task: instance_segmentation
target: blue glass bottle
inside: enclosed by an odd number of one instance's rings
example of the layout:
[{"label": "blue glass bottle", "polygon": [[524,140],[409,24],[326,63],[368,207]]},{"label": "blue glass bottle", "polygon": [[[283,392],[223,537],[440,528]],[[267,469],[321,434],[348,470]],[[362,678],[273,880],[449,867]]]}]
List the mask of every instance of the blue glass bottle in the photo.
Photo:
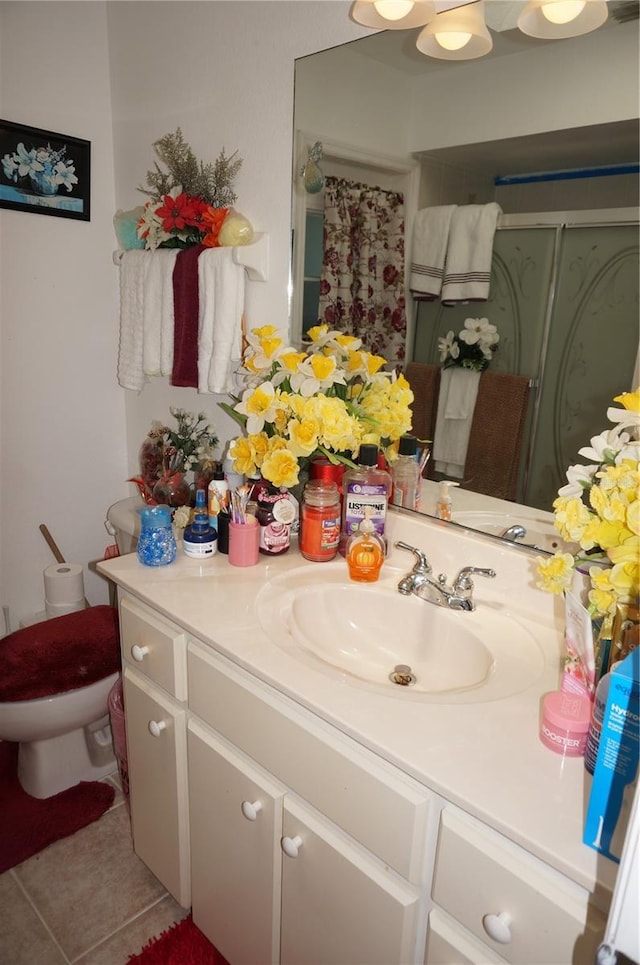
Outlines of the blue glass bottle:
[{"label": "blue glass bottle", "polygon": [[139,509],[141,520],[141,530],[137,545],[137,556],[141,563],[150,566],[159,566],[171,564],[175,561],[177,554],[177,546],[172,527],[172,514],[169,506],[162,504],[155,506],[146,506]]}]

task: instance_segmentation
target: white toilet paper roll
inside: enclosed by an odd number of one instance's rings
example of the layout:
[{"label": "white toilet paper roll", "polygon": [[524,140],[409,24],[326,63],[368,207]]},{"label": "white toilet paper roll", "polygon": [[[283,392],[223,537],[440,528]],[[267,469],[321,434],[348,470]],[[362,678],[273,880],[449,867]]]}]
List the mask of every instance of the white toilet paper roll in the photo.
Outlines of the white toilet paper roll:
[{"label": "white toilet paper roll", "polygon": [[83,568],[80,564],[59,563],[47,567],[44,571],[45,604],[50,604],[54,606],[64,605],[69,606],[82,602],[84,598]]},{"label": "white toilet paper roll", "polygon": [[45,610],[47,618],[50,619],[80,610],[85,609],[85,604],[84,599],[71,604],[51,604],[47,601],[45,601]]}]

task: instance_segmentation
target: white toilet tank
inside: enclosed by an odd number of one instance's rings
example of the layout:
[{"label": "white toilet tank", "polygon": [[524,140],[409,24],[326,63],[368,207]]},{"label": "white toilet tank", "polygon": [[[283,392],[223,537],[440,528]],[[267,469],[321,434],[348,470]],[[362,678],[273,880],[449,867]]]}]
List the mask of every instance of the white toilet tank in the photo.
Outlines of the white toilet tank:
[{"label": "white toilet tank", "polygon": [[145,504],[140,496],[136,495],[114,503],[108,510],[105,526],[110,534],[115,537],[120,555],[125,555],[135,551],[140,530],[140,514],[136,511]]}]

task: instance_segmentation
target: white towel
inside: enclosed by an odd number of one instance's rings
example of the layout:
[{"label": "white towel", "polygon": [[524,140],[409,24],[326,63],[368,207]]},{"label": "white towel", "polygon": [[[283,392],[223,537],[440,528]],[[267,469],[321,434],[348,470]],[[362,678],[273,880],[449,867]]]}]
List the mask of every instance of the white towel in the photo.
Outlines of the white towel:
[{"label": "white towel", "polygon": [[410,280],[410,289],[417,300],[433,300],[439,297],[441,291],[451,222],[456,205],[446,205],[421,209],[416,214],[414,223]]},{"label": "white towel", "polygon": [[222,394],[233,390],[232,373],[232,363],[241,357],[242,341],[242,318],[244,310],[244,294],[245,272],[243,267],[234,263],[232,248],[223,247],[204,250],[198,260],[199,294],[198,381],[198,392]]},{"label": "white towel", "polygon": [[458,367],[452,367],[442,370],[433,447],[434,468],[438,472],[459,478],[463,477],[471,428],[479,386],[481,372]]},{"label": "white towel", "polygon": [[124,252],[120,264],[120,334],[117,373],[118,382],[124,388],[139,391],[143,388],[145,379],[143,369],[143,331],[145,278],[149,263],[148,252],[134,249]]},{"label": "white towel", "polygon": [[441,297],[443,304],[472,301],[486,301],[489,296],[493,243],[497,221],[502,209],[496,202],[483,205],[468,205],[458,207],[452,216]]},{"label": "white towel", "polygon": [[158,249],[147,253],[149,264],[146,275],[144,295],[143,348],[143,371],[145,375],[152,376],[171,375],[173,362],[174,318],[173,271],[178,253],[178,249]]}]

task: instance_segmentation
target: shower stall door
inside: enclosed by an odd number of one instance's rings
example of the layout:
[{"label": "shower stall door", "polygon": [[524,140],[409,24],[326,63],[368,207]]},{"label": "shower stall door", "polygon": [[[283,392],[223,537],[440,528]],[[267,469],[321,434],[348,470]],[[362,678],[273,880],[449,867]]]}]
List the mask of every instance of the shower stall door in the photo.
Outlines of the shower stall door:
[{"label": "shower stall door", "polygon": [[484,317],[497,326],[500,336],[499,350],[491,364],[492,370],[528,376],[533,384],[518,488],[518,502],[549,511],[570,465],[581,460],[577,452],[591,437],[610,427],[605,413],[614,396],[631,389],[638,352],[638,325],[639,253],[637,224],[521,227],[499,229],[495,236],[490,298],[487,302],[446,307],[437,302],[418,302],[413,358],[417,361],[439,364],[437,340],[451,329],[457,334],[467,317]]}]

